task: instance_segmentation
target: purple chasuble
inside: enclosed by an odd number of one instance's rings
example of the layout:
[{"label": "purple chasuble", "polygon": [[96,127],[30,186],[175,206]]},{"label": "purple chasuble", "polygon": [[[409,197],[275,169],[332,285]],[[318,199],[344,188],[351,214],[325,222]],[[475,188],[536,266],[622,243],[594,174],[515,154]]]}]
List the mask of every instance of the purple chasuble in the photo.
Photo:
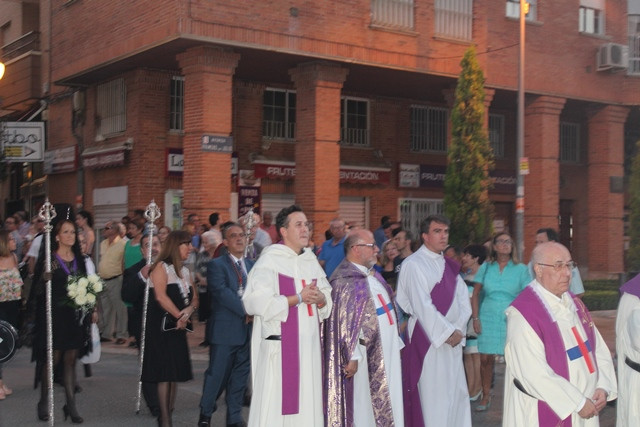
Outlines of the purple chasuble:
[{"label": "purple chasuble", "polygon": [[628,293],[637,297],[640,298],[640,273],[633,278],[625,283],[620,289],[621,294]]},{"label": "purple chasuble", "polygon": [[[402,367],[402,377],[404,388],[404,409],[405,425],[415,427],[424,426],[424,421],[418,388],[418,384],[422,371],[424,359],[430,347],[431,343],[426,333],[418,321],[417,321],[409,341],[401,351]],[[445,257],[445,267],[441,281],[434,286],[430,294],[433,303],[438,312],[445,317],[453,302],[460,266],[452,259]]]},{"label": "purple chasuble", "polygon": [[[514,301],[511,305],[518,310],[536,333],[543,343],[547,362],[554,372],[565,379],[570,380],[567,356],[564,342],[557,324],[550,316],[544,304],[531,286],[527,286]],[[546,402],[538,399],[538,414],[539,426],[554,426],[571,427],[571,414],[562,421]],[[591,317],[586,308],[580,299],[570,294],[578,308],[577,312],[589,340],[592,344],[592,353],[595,355],[596,347],[595,334]],[[595,356],[593,358],[595,363]]]},{"label": "purple chasuble", "polygon": [[[300,377],[299,352],[298,305],[289,307],[288,317],[286,321],[281,323],[281,353],[282,375],[282,415],[288,415],[299,413],[299,383]],[[295,295],[296,293],[294,278],[279,273],[278,276],[280,294],[286,296]]]}]

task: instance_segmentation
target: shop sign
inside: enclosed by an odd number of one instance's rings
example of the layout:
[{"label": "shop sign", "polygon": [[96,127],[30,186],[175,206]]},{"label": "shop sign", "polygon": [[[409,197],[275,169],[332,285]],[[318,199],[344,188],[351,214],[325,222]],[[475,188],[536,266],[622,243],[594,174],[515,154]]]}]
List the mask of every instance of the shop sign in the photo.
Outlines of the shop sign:
[{"label": "shop sign", "polygon": [[238,213],[240,218],[247,213],[249,209],[253,209],[254,213],[260,213],[261,189],[259,186],[238,186]]},{"label": "shop sign", "polygon": [[44,140],[45,136],[44,127],[44,122],[6,122],[0,126],[0,148],[5,156],[5,161],[10,162],[39,162],[44,160]]},{"label": "shop sign", "polygon": [[76,170],[77,166],[77,146],[73,146],[64,148],[44,151],[44,174],[55,174],[72,172]]},{"label": "shop sign", "polygon": [[184,169],[184,157],[182,149],[174,148],[167,148],[166,151],[166,176],[182,176]]},{"label": "shop sign", "polygon": [[[444,181],[446,174],[446,166],[439,165],[409,164],[400,163],[399,166],[399,188],[444,188]],[[516,184],[516,178],[513,171],[505,170],[494,170],[490,172],[490,179],[494,185],[490,191],[493,193],[509,193],[515,194]]]},{"label": "shop sign", "polygon": [[[390,170],[385,168],[369,167],[340,166],[340,183],[373,184],[389,184],[390,180]],[[255,178],[263,178],[289,180],[295,178],[296,172],[296,168],[293,162],[276,162],[272,163],[254,163]]]},{"label": "shop sign", "polygon": [[99,152],[87,154],[83,154],[83,168],[102,168],[107,167],[120,166],[124,165],[125,157],[125,152],[123,146],[122,148],[116,151]]}]

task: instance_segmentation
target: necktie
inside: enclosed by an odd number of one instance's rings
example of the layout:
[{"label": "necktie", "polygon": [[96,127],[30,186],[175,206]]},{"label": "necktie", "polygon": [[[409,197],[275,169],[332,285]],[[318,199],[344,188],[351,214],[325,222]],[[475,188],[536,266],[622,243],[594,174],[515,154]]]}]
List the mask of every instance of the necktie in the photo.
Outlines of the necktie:
[{"label": "necktie", "polygon": [[242,282],[242,283],[246,283],[247,276],[242,265],[242,263],[239,259],[237,262],[237,266],[240,272],[241,272]]}]

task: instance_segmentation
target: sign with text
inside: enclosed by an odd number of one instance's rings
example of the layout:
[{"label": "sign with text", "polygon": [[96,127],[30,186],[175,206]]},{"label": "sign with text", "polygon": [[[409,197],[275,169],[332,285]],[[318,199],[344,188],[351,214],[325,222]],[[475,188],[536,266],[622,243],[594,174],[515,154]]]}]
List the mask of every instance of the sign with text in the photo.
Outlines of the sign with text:
[{"label": "sign with text", "polygon": [[167,148],[166,151],[166,169],[165,167],[166,176],[182,176],[184,169],[184,157],[182,149],[174,148]]},{"label": "sign with text", "polygon": [[[339,170],[340,178],[340,183],[371,184],[388,184],[390,181],[390,170],[386,168],[359,166],[347,166],[341,165]],[[289,180],[295,178],[296,172],[296,167],[294,162],[274,162],[272,163],[254,163],[255,178],[263,178]]]},{"label": "sign with text", "polygon": [[[401,163],[399,166],[399,188],[443,188],[446,174],[446,166],[438,165],[410,164],[405,164]],[[515,194],[516,184],[516,177],[514,171],[504,170],[494,170],[490,172],[489,177],[494,186],[489,190],[493,193],[511,193]]]},{"label": "sign with text", "polygon": [[0,148],[4,154],[6,162],[39,162],[44,160],[44,142],[45,135],[44,126],[44,122],[6,122],[0,128]]},{"label": "sign with text", "polygon": [[204,135],[203,135],[202,138],[202,151],[215,152],[232,153],[233,149],[233,136]]},{"label": "sign with text", "polygon": [[260,212],[261,190],[260,186],[238,186],[238,214],[240,218],[247,213],[252,207],[255,214]]}]

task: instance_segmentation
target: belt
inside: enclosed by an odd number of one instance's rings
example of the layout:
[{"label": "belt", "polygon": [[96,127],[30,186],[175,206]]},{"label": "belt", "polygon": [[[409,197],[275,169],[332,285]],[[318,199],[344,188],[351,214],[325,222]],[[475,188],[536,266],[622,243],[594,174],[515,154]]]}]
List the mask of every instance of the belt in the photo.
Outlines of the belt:
[{"label": "belt", "polygon": [[640,363],[638,363],[634,362],[627,357],[625,358],[625,362],[629,367],[638,372],[640,372]]},{"label": "belt", "polygon": [[123,275],[121,274],[108,278],[105,278],[102,280],[107,281],[112,280],[117,278]]},{"label": "belt", "polygon": [[264,339],[267,340],[281,341],[281,335],[271,335],[267,337]]}]

